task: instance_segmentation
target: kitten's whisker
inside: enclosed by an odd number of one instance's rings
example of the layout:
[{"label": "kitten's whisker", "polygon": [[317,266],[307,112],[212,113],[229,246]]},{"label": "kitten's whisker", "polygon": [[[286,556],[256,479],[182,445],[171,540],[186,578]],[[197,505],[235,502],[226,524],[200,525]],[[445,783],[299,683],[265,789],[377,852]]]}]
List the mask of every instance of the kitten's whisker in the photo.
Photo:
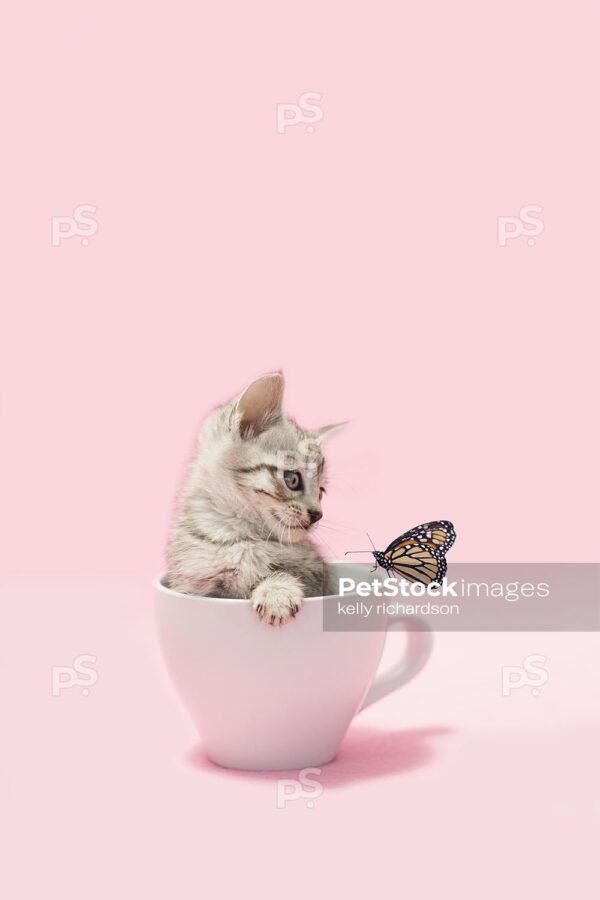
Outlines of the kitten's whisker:
[{"label": "kitten's whisker", "polygon": [[324,545],[327,549],[331,557],[335,558],[336,555],[331,546],[320,534],[314,533],[314,537]]},{"label": "kitten's whisker", "polygon": [[353,529],[348,529],[346,528],[333,526],[329,524],[325,524],[321,522],[319,526],[320,528],[324,528],[328,530],[334,531],[336,533],[344,536],[352,534],[360,534]]},{"label": "kitten's whisker", "polygon": [[[267,537],[266,540],[269,541],[273,533],[278,526],[279,523],[276,520],[275,522],[271,528]],[[266,522],[264,526],[265,528],[266,526]]]},{"label": "kitten's whisker", "polygon": [[[216,591],[215,596],[249,596],[258,579],[268,578],[277,569],[296,571],[306,569],[306,581],[310,582],[327,557],[331,558],[335,552],[325,538],[318,534],[314,545],[308,510],[315,501],[312,482],[336,485],[336,479],[323,478],[324,456],[319,441],[315,442],[311,434],[290,423],[281,411],[282,377],[276,372],[253,381],[251,386],[229,402],[210,413],[202,432],[202,438],[182,489],[169,540],[169,584],[174,588],[197,593]],[[324,531],[348,531],[334,522],[322,526]],[[265,445],[259,436],[268,428],[273,430]],[[260,614],[270,622],[278,616],[265,614],[263,607]],[[343,544],[362,542],[354,537]],[[296,470],[295,482],[288,477]],[[321,429],[323,437],[329,429]]]},{"label": "kitten's whisker", "polygon": [[332,520],[328,515],[327,518],[327,522],[331,525],[342,527],[348,530],[356,530],[358,534],[358,530],[351,527],[346,523],[341,523],[335,520]]}]

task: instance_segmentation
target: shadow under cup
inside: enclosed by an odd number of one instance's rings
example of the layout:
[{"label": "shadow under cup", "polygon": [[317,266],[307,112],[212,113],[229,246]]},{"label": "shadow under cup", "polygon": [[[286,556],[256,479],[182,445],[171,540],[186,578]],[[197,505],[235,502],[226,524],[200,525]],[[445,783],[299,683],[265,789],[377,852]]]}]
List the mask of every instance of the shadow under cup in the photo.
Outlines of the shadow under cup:
[{"label": "shadow under cup", "polygon": [[[404,657],[392,670],[373,681],[383,652],[387,627],[401,620],[382,617],[381,630],[357,631],[323,631],[323,604],[360,600],[351,594],[306,599],[296,618],[279,629],[262,624],[248,600],[213,598],[182,594],[165,587],[162,580],[155,585],[157,627],[164,660],[174,686],[196,726],[210,760],[224,767],[254,770],[289,770],[323,765],[332,760],[356,712],[408,681],[425,663],[431,648],[431,634],[427,631],[410,632]],[[332,563],[334,578],[348,577],[360,582],[372,579],[369,565]]]}]

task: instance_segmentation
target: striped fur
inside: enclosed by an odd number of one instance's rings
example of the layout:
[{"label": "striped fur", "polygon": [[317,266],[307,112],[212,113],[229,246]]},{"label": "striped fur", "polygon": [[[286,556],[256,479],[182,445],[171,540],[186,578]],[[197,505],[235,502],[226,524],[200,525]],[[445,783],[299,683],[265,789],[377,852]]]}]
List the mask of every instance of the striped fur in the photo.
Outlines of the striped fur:
[{"label": "striped fur", "polygon": [[[261,377],[231,402],[214,410],[202,425],[197,452],[189,471],[170,533],[168,583],[172,588],[186,593],[249,599],[263,620],[275,625],[286,621],[299,611],[304,596],[317,596],[334,592],[327,566],[310,539],[311,517],[321,513],[321,499],[325,481],[325,462],[322,452],[322,440],[339,426],[331,426],[315,431],[306,431],[282,414],[283,376],[276,373]],[[302,490],[291,491],[282,475],[286,469],[301,473]]]}]

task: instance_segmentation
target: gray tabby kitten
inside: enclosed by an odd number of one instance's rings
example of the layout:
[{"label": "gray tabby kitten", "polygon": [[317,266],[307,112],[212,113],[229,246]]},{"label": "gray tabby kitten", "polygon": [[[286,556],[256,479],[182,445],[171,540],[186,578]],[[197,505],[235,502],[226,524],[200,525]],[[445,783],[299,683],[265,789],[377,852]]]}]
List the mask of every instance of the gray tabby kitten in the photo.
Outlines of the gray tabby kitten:
[{"label": "gray tabby kitten", "polygon": [[283,624],[296,615],[306,597],[336,593],[328,567],[308,536],[322,516],[321,499],[324,492],[324,461],[321,445],[324,438],[342,425],[335,425],[305,432],[282,413],[283,375],[276,373],[260,377],[228,404],[214,410],[206,419],[200,433],[198,451],[188,474],[170,536],[167,585],[180,592],[220,597],[248,598],[261,619],[270,624]]}]

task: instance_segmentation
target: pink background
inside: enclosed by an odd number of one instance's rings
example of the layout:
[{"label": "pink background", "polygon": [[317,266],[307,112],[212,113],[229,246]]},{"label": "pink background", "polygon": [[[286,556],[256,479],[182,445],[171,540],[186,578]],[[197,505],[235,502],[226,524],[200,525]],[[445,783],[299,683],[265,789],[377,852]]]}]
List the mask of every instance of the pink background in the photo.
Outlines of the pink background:
[{"label": "pink background", "polygon": [[[459,533],[454,560],[597,561],[597,413],[597,7],[593,2],[414,3],[84,3],[65,0],[59,4],[23,2],[5,14],[0,59],[4,84],[3,321],[0,335],[2,544],[6,607],[3,687],[12,728],[4,774],[13,793],[2,824],[14,855],[10,898],[64,897],[232,895],[248,888],[249,872],[263,897],[300,896],[330,888],[358,896],[460,887],[464,896],[562,895],[589,876],[592,817],[598,814],[597,642],[594,635],[441,636],[429,668],[412,686],[364,716],[312,811],[300,802],[278,811],[272,779],[224,775],[184,755],[194,741],[159,667],[149,609],[148,579],[160,569],[171,504],[201,416],[265,370],[284,368],[287,410],[307,427],[350,418],[352,425],[330,444],[331,482],[321,538],[332,557],[364,544],[366,529],[382,545],[403,529],[433,516],[452,517]],[[540,695],[500,696],[500,666],[518,664],[529,653],[548,653],[550,679]],[[85,699],[76,690],[50,697],[50,669],[86,652],[98,655],[99,682]],[[311,135],[302,124],[277,134],[275,106],[308,91],[321,92],[323,117]],[[71,215],[78,204],[96,205],[99,230],[85,247],[76,236],[52,247],[51,217]],[[497,218],[541,205],[544,230],[530,247],[523,236],[499,247]]]}]

